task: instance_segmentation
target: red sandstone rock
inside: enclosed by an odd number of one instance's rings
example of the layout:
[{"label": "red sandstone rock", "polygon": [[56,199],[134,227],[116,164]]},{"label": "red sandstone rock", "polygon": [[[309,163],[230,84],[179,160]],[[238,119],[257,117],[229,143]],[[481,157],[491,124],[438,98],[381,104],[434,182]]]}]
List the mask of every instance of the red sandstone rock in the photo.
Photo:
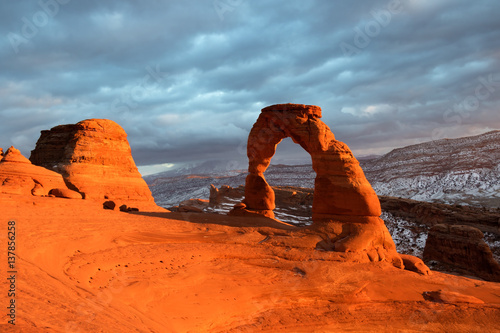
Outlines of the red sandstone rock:
[{"label": "red sandstone rock", "polygon": [[313,225],[311,229],[323,235],[324,242],[320,246],[326,249],[340,251],[366,252],[371,260],[386,260],[392,262],[395,266],[402,267],[402,261],[395,249],[394,243],[384,223],[379,217],[381,213],[380,203],[375,192],[367,180],[358,162],[348,147],[344,143],[337,141],[328,126],[321,121],[321,110],[318,106],[295,104],[281,104],[264,108],[249,134],[247,149],[249,161],[249,174],[246,180],[244,204],[246,208],[234,208],[231,215],[244,215],[249,212],[265,215],[270,215],[275,207],[273,190],[265,180],[264,173],[268,167],[278,145],[285,137],[291,137],[293,141],[305,149],[311,156],[316,175],[312,213]]},{"label": "red sandstone rock", "polygon": [[108,200],[103,203],[103,209],[110,210],[114,210],[116,206],[116,203],[114,201]]},{"label": "red sandstone rock", "polygon": [[437,224],[430,229],[424,250],[423,257],[426,262],[433,260],[450,267],[457,268],[461,270],[490,281],[500,282],[500,264],[495,261],[491,250],[483,239],[483,233],[478,229],[470,226]]},{"label": "red sandstone rock", "polygon": [[78,192],[65,188],[54,188],[56,189],[52,189],[49,191],[49,195],[53,195],[53,196],[61,198],[74,199],[82,199],[82,195]]},{"label": "red sandstone rock", "polygon": [[33,164],[43,166],[62,174],[69,187],[83,194],[85,199],[104,200],[112,200],[139,207],[143,210],[163,210],[155,204],[148,187],[138,171],[132,156],[126,133],[120,126],[111,120],[101,119],[88,119],[73,125],[60,125],[42,133],[30,158]]},{"label": "red sandstone rock", "polygon": [[52,188],[67,188],[61,175],[57,173],[38,166],[32,165],[30,161],[26,158],[14,147],[10,147],[5,154],[0,162],[0,192],[14,194],[42,196],[47,195]]},{"label": "red sandstone rock", "polygon": [[43,196],[47,195],[47,191],[45,190],[41,184],[37,183],[35,183],[35,184],[32,190],[31,189],[31,194],[34,196]]},{"label": "red sandstone rock", "polygon": [[181,212],[202,212],[207,208],[209,204],[209,200],[201,199],[188,199],[190,200],[185,200],[180,203],[179,206],[178,211]]},{"label": "red sandstone rock", "polygon": [[315,195],[313,205],[313,214],[318,214],[372,216],[380,216],[381,212],[379,200],[349,148],[344,143],[337,141],[327,125],[320,120],[321,112],[320,107],[295,104],[284,104],[271,106],[263,109],[248,138],[247,153],[249,160],[249,170],[250,174],[247,179],[245,204],[251,209],[275,209],[270,202],[272,196],[263,175],[269,164],[279,142],[286,137],[291,137],[295,143],[299,144],[312,156],[313,168],[317,174],[315,185]]},{"label": "red sandstone rock", "polygon": [[7,151],[3,157],[2,162],[20,163],[27,164],[31,164],[31,162],[25,157],[21,154],[19,150],[11,146]]},{"label": "red sandstone rock", "polygon": [[473,296],[461,294],[457,292],[438,290],[440,291],[434,291],[424,292],[423,295],[424,298],[429,301],[441,303],[447,303],[451,304],[462,303],[483,304],[485,302]]},{"label": "red sandstone rock", "polygon": [[139,211],[139,209],[138,208],[130,207],[126,206],[128,205],[121,205],[119,208],[120,211],[124,212],[128,212]]},{"label": "red sandstone rock", "polygon": [[431,271],[424,263],[420,258],[410,255],[404,254],[400,254],[401,258],[402,258],[405,269],[408,270],[424,275],[430,275]]},{"label": "red sandstone rock", "polygon": [[254,210],[271,210],[271,211],[275,209],[275,195],[273,189],[269,185],[265,179],[263,175],[250,173],[246,178],[246,182],[245,187],[247,189],[245,192],[245,198],[244,203],[249,207]]}]

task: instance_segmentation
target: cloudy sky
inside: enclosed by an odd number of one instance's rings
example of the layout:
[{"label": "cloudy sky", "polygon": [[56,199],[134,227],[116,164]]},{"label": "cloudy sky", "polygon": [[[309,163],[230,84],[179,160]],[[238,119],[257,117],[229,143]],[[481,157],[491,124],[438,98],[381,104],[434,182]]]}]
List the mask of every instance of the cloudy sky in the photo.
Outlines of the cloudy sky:
[{"label": "cloudy sky", "polygon": [[[16,146],[28,157],[42,129],[90,118],[109,118],[120,124],[128,134],[134,157],[143,172],[154,170],[147,165],[174,164],[219,159],[244,160],[247,134],[264,106],[280,103],[314,104],[322,107],[324,121],[341,141],[346,142],[358,156],[384,153],[393,148],[441,138],[479,134],[500,127],[500,0],[372,0],[366,1],[298,0],[109,0],[105,1],[39,0],[33,1],[2,1],[0,5],[0,105],[0,147]],[[275,161],[294,164],[308,155],[288,140],[279,146]]]}]

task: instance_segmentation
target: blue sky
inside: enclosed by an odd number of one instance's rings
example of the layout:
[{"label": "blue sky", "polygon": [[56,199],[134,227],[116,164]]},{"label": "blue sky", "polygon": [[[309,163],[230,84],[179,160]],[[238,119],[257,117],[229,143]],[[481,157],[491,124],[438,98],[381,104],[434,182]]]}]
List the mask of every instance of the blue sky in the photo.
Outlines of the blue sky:
[{"label": "blue sky", "polygon": [[[3,1],[0,5],[0,108],[0,147],[17,146],[28,158],[42,130],[90,118],[113,119],[127,131],[136,163],[141,167],[160,164],[172,165],[217,159],[244,160],[247,135],[263,107],[278,103],[318,104],[323,110],[323,120],[341,141],[346,142],[358,156],[384,153],[396,147],[447,137],[473,135],[500,128],[500,2],[495,0],[392,0],[388,1],[264,0],[110,0],[106,1],[43,0],[39,1]],[[288,140],[278,148],[277,162],[294,163],[308,156]]]}]

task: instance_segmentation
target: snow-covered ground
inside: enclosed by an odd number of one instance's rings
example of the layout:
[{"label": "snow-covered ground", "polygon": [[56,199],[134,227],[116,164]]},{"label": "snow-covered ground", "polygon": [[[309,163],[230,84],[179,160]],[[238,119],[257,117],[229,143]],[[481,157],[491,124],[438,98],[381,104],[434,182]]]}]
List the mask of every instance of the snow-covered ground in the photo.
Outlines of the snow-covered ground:
[{"label": "snow-covered ground", "polygon": [[439,202],[449,204],[456,204],[492,207],[500,207],[500,165],[493,170],[487,169],[474,169],[467,173],[463,171],[452,171],[438,175],[426,176],[419,176],[412,178],[398,178],[387,181],[372,181],[372,185],[377,194],[390,196],[407,198],[420,201],[435,202]]},{"label": "snow-covered ground", "polygon": [[484,234],[484,239],[490,248],[493,254],[494,259],[499,263],[500,263],[500,240],[498,236],[492,233],[486,232]]},{"label": "snow-covered ground", "polygon": [[385,223],[395,243],[398,253],[409,254],[417,257],[422,258],[423,252],[427,238],[428,232],[428,227],[423,224],[418,224],[401,219],[387,212],[383,212],[381,216]]}]

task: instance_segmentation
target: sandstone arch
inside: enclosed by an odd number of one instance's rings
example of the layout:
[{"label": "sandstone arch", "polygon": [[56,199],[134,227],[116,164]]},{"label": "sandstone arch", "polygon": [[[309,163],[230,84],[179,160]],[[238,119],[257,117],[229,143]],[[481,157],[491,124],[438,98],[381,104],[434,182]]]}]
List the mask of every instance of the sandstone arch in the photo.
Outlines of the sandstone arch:
[{"label": "sandstone arch", "polygon": [[329,127],[321,119],[321,108],[317,106],[297,104],[279,104],[264,108],[249,134],[247,149],[249,161],[249,174],[246,179],[244,202],[232,211],[237,215],[258,214],[274,218],[274,192],[265,179],[264,172],[268,167],[278,145],[283,138],[290,137],[296,143],[303,147],[311,156],[313,168],[316,173],[315,189],[312,212],[313,225],[309,229],[321,235],[323,240],[320,245],[325,248],[338,251],[366,251],[371,260],[384,260],[386,257],[400,266],[401,260],[396,252],[394,243],[383,221],[379,218],[381,209],[378,197],[366,178],[358,162],[346,144],[336,140]]}]

